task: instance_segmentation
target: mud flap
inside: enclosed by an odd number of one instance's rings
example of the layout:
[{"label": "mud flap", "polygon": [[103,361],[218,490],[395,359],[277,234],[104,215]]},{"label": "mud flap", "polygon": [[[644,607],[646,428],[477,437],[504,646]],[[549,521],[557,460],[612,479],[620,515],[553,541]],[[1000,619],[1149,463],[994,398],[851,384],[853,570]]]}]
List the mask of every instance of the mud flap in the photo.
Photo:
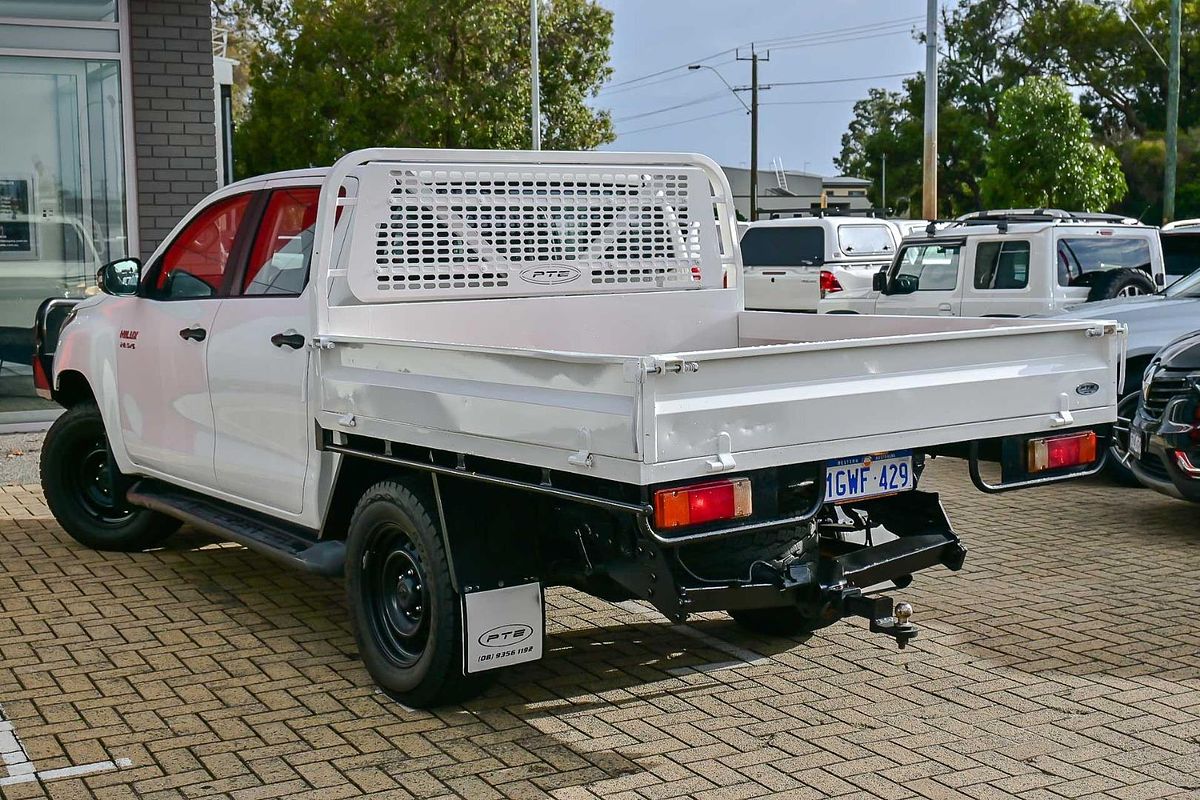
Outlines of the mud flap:
[{"label": "mud flap", "polygon": [[543,595],[540,583],[537,582],[491,590],[470,592],[462,596],[464,673],[471,674],[537,660],[542,657],[545,623]]}]

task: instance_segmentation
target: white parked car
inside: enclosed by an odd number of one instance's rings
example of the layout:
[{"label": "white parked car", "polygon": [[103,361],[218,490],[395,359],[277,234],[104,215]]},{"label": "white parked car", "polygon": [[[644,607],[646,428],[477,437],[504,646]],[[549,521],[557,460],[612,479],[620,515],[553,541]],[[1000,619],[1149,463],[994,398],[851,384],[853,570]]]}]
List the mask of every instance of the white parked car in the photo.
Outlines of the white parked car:
[{"label": "white parked car", "polygon": [[884,219],[848,216],[784,218],[750,223],[742,234],[741,245],[745,276],[746,308],[753,309],[815,312],[822,297],[844,291],[870,288],[873,274],[891,262],[901,237],[896,225]]},{"label": "white parked car", "polygon": [[[1124,330],[1096,321],[872,319],[745,311],[740,286],[723,287],[725,275],[741,276],[731,191],[721,168],[701,155],[377,149],[349,153],[331,168],[262,176],[223,187],[184,218],[145,265],[131,258],[101,268],[100,295],[75,304],[56,351],[40,334],[39,388],[67,408],[45,437],[40,473],[49,507],[68,534],[92,548],[134,551],[156,546],[183,521],[298,568],[345,577],[349,612],[365,668],[380,686],[409,704],[429,706],[477,693],[492,671],[542,657],[545,586],[568,585],[613,601],[640,597],[677,624],[698,612],[728,610],[738,623],[761,633],[796,634],[857,615],[902,644],[915,636],[910,607],[866,590],[881,583],[907,585],[914,573],[939,565],[958,570],[966,555],[935,494],[916,490],[927,453],[969,453],[977,486],[988,492],[1079,477],[1103,466],[1092,428],[1113,422]],[[1006,453],[1002,486],[985,484],[977,468],[986,448]]]},{"label": "white parked car", "polygon": [[975,216],[904,238],[893,264],[876,275],[872,286],[825,297],[818,306],[822,313],[886,314],[960,316],[1020,316],[1055,313],[1084,302],[1153,293],[1168,284],[1158,230],[1109,215],[1079,215],[1040,211],[1032,212],[1003,212]]}]

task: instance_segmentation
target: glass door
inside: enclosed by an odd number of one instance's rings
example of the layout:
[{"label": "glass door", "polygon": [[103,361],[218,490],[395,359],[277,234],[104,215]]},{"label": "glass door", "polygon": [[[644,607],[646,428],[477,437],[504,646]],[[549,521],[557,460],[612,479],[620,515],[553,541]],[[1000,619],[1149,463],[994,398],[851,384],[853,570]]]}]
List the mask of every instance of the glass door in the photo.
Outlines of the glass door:
[{"label": "glass door", "polygon": [[32,324],[36,308],[48,297],[83,297],[95,292],[95,273],[101,263],[125,254],[126,234],[119,62],[23,57],[0,57],[0,107],[9,110],[0,116],[0,412],[32,410],[45,404],[34,395],[31,370]]}]

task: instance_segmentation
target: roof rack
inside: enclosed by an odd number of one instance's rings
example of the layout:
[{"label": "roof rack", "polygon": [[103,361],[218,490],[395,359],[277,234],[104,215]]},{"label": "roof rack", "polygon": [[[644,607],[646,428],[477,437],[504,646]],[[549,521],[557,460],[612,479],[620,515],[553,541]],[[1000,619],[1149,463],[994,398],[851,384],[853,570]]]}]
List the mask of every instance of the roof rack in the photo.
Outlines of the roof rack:
[{"label": "roof rack", "polygon": [[1139,220],[1125,215],[1096,212],[1075,212],[1049,208],[1037,208],[1033,209],[1003,209],[972,212],[961,216],[954,221],[960,224],[993,224],[1001,222],[1088,222],[1127,225],[1142,225]]},{"label": "roof rack", "polygon": [[887,219],[886,209],[872,208],[839,209],[835,208],[784,208],[760,209],[760,213],[765,211],[771,214],[770,219],[786,218],[778,215],[788,214],[794,217],[824,218],[829,217],[858,217]]}]

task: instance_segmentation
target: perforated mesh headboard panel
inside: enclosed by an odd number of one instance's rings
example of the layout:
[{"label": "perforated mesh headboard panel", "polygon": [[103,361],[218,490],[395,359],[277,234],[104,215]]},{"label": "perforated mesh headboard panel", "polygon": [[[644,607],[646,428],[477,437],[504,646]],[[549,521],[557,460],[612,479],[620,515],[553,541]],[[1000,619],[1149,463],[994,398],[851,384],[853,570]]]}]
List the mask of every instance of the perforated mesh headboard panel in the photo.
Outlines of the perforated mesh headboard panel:
[{"label": "perforated mesh headboard panel", "polygon": [[446,165],[379,163],[362,167],[346,276],[352,293],[362,302],[375,302],[718,287],[722,286],[712,188],[702,169],[691,167],[560,166],[508,164]]}]

